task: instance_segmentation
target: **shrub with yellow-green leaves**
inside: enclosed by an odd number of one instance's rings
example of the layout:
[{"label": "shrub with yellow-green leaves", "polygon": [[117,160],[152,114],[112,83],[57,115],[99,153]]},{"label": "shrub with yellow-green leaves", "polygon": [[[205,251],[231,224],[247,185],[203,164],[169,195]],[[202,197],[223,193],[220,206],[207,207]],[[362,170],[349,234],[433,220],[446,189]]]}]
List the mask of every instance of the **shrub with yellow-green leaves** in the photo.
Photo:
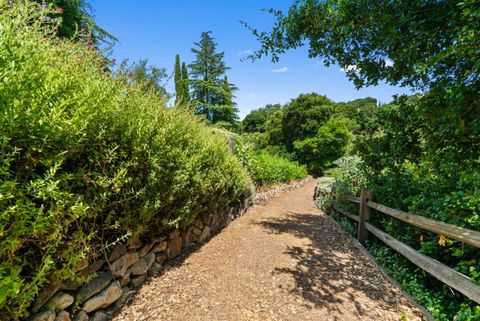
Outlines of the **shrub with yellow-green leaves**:
[{"label": "shrub with yellow-green leaves", "polygon": [[21,318],[49,277],[68,278],[73,276],[75,266],[81,259],[98,250],[105,244],[126,236],[131,239],[175,226],[186,226],[199,214],[223,208],[249,193],[252,185],[240,162],[230,155],[226,141],[193,116],[181,111],[165,108],[165,103],[155,92],[147,93],[106,70],[104,57],[84,44],[61,40],[55,36],[55,21],[49,12],[30,2],[0,0],[0,314],[2,319]]},{"label": "shrub with yellow-green leaves", "polygon": [[241,137],[236,138],[235,154],[241,161],[256,186],[266,186],[277,183],[288,183],[292,181],[306,178],[308,175],[306,167],[279,155],[272,154],[265,150],[255,150],[251,148],[248,143],[243,142]]}]

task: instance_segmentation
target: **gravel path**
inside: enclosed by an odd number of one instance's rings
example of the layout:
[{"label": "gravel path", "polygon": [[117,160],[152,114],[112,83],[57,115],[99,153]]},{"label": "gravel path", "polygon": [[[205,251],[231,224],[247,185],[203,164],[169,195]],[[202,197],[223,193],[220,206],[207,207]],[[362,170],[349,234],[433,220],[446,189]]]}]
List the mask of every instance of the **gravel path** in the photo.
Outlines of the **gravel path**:
[{"label": "gravel path", "polygon": [[315,208],[312,199],[315,181],[310,181],[303,187],[283,193],[266,204],[252,208],[244,216],[233,222],[201,248],[172,262],[162,274],[145,283],[128,305],[124,307],[114,320],[233,320],[327,320],[331,321],[358,320],[421,320],[421,314],[407,300],[352,243],[348,235],[339,228],[331,219]]}]

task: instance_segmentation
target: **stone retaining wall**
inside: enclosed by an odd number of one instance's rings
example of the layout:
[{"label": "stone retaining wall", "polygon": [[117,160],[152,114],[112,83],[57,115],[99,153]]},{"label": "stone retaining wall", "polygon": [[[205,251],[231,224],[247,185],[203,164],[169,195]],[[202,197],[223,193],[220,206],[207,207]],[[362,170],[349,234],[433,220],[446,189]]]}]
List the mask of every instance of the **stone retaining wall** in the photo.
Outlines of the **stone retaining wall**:
[{"label": "stone retaining wall", "polygon": [[270,188],[265,191],[261,191],[256,193],[254,202],[257,204],[260,204],[265,202],[279,194],[286,191],[298,188],[302,186],[306,183],[313,179],[313,178],[309,176],[309,177],[305,178],[305,179],[292,182],[288,184],[281,184],[277,185],[273,188]]},{"label": "stone retaining wall", "polygon": [[122,244],[114,245],[107,255],[102,255],[104,258],[90,262],[86,259],[78,268],[78,276],[82,277],[95,276],[82,285],[71,281],[52,281],[40,292],[32,309],[33,315],[27,320],[36,321],[105,321],[110,320],[112,315],[124,305],[129,298],[145,281],[149,277],[159,274],[163,269],[164,262],[175,258],[186,248],[204,243],[232,220],[244,214],[250,203],[246,202],[231,208],[209,215],[202,215],[196,219],[195,223],[182,230],[176,229],[165,235],[127,246]]},{"label": "stone retaining wall", "polygon": [[[84,260],[77,268],[77,276],[84,278],[95,275],[83,284],[72,281],[51,280],[39,294],[32,309],[32,314],[28,320],[35,321],[108,321],[128,300],[133,294],[147,279],[160,273],[165,262],[178,256],[181,252],[202,244],[236,218],[241,217],[252,203],[248,201],[244,201],[226,210],[217,212],[210,215],[200,215],[192,225],[182,230],[177,229],[163,235],[129,245],[117,244],[95,261]],[[301,186],[306,180],[271,190],[260,194],[263,201],[283,191]]]}]

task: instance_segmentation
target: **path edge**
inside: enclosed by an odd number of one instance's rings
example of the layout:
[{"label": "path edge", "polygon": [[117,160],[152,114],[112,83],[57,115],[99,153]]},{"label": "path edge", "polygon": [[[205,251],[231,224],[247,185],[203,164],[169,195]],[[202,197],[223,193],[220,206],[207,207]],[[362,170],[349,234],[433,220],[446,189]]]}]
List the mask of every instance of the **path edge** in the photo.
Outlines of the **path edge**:
[{"label": "path edge", "polygon": [[[162,271],[154,275],[150,275],[138,286],[131,290],[121,303],[109,310],[108,319],[104,320],[112,320],[119,315],[124,307],[131,303],[131,299],[137,294],[144,282],[145,282],[159,276],[164,273],[169,264],[173,264],[172,266],[182,265],[184,258],[193,252],[198,250],[209,242],[212,238],[221,233],[223,229],[227,227],[232,222],[247,214],[249,209],[253,208],[257,205],[263,204],[285,192],[299,188],[303,186],[315,178],[309,176],[299,180],[293,180],[287,183],[283,183],[275,187],[266,188],[263,192],[255,192],[254,197],[247,200],[238,208],[237,213],[233,214],[230,210],[227,216],[227,220],[222,222],[218,228],[213,230],[205,240],[191,246],[182,246],[179,252],[176,256],[162,261]],[[258,194],[264,195],[260,199],[256,198]],[[179,258],[182,259],[181,263],[175,263]],[[183,231],[179,238],[184,239]],[[90,321],[96,320],[94,316]],[[200,219],[203,220],[202,216]]]},{"label": "path edge", "polygon": [[299,188],[303,186],[314,179],[311,175],[303,179],[290,181],[289,183],[283,183],[274,187],[267,187],[264,191],[258,192],[256,190],[252,206],[253,205],[262,205],[279,195],[285,192]]},{"label": "path edge", "polygon": [[350,238],[352,245],[359,249],[380,272],[387,280],[403,294],[412,305],[418,309],[425,318],[429,321],[435,321],[434,317],[431,314],[425,307],[416,302],[414,298],[408,293],[404,291],[400,283],[388,274],[384,269],[382,265],[378,263],[375,259],[361,243],[344,230],[340,224],[321,209],[318,209]]}]

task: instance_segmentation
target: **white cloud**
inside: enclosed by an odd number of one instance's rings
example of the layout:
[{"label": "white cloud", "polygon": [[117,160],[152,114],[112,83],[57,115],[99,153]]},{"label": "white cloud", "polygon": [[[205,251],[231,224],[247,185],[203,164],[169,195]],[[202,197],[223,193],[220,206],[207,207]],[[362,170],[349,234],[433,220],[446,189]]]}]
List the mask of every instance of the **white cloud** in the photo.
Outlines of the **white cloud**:
[{"label": "white cloud", "polygon": [[283,73],[288,71],[288,68],[286,67],[281,67],[283,68],[276,69],[272,69],[272,72],[277,73]]},{"label": "white cloud", "polygon": [[341,71],[344,72],[356,71],[358,69],[357,65],[349,65],[345,68],[340,68]]},{"label": "white cloud", "polygon": [[238,56],[247,56],[253,54],[253,51],[249,49],[247,50],[245,50],[237,53]]}]

